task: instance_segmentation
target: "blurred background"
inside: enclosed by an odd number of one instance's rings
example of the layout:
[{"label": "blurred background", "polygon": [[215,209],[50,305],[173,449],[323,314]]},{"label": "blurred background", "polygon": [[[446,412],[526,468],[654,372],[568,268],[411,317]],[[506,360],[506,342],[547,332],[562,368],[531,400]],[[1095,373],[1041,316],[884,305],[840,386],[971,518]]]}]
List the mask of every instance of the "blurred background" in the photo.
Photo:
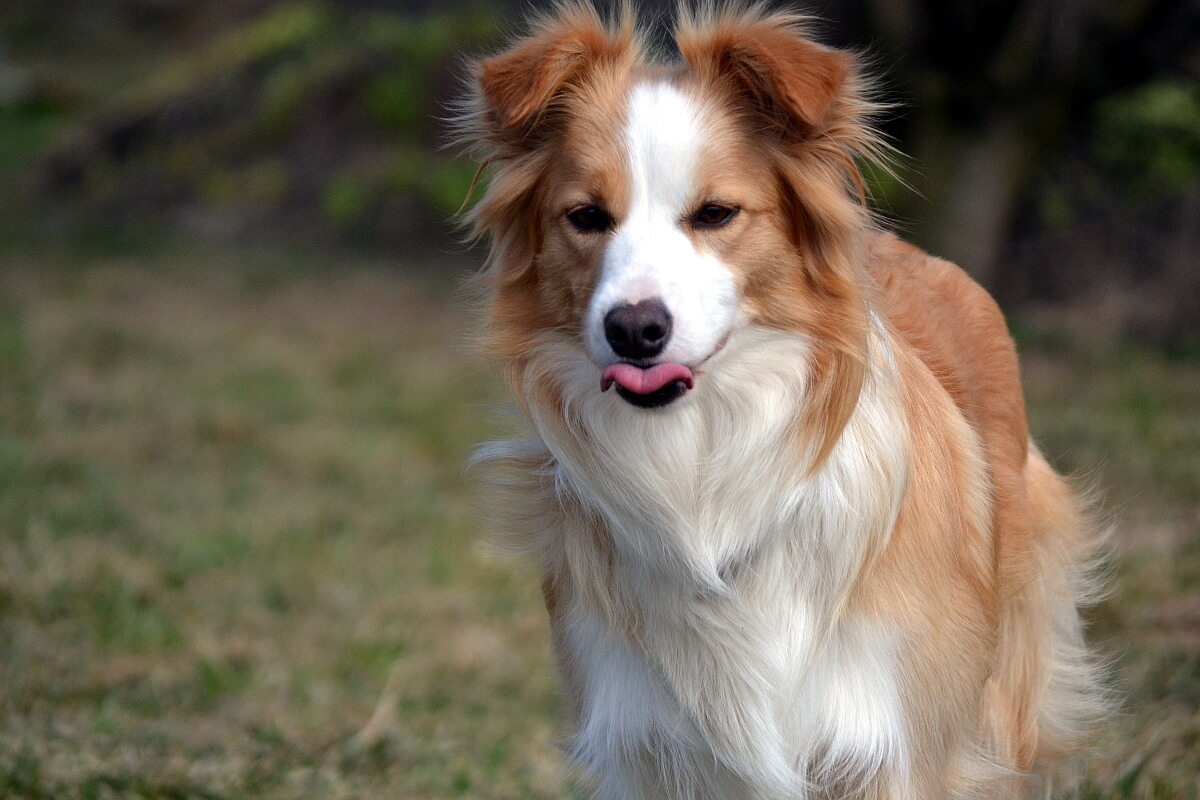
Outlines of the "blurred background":
[{"label": "blurred background", "polygon": [[[554,747],[563,732],[534,566],[498,557],[478,544],[481,524],[461,469],[472,445],[512,427],[491,411],[505,400],[495,372],[466,346],[472,313],[454,292],[483,256],[461,245],[448,220],[466,199],[475,169],[445,146],[444,105],[460,91],[466,57],[492,51],[521,27],[526,4],[362,0],[295,2],[272,0],[5,0],[0,6],[0,796],[70,798],[400,797],[583,798]],[[862,52],[892,108],[883,126],[904,156],[898,176],[869,175],[875,207],[900,234],[962,264],[999,298],[1021,347],[1032,428],[1053,462],[1091,487],[1114,523],[1113,594],[1091,614],[1124,704],[1077,778],[1082,798],[1200,798],[1200,7],[1192,0],[817,0],[804,4],[822,41]],[[644,17],[668,20],[672,3],[640,3]]]}]

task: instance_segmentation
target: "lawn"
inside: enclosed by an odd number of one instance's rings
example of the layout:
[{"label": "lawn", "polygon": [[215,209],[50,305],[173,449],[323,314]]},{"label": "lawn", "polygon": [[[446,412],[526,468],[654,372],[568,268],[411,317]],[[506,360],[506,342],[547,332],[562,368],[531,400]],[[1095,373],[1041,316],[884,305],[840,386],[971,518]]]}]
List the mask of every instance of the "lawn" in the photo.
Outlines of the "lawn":
[{"label": "lawn", "polygon": [[[534,565],[497,557],[479,544],[480,522],[461,468],[472,446],[504,426],[493,411],[504,399],[493,369],[469,352],[470,314],[452,295],[462,269],[449,261],[418,270],[377,257],[178,247],[133,257],[0,253],[0,796],[34,798],[546,798],[585,795],[571,786],[555,744],[562,731]],[[1032,327],[1022,332],[1033,427],[1051,460],[1096,485],[1116,525],[1112,597],[1094,612],[1094,634],[1111,656],[1125,703],[1083,768],[1082,795],[1088,798],[1200,798],[1200,360],[1175,360],[1127,345],[1089,352],[1053,331]]]}]

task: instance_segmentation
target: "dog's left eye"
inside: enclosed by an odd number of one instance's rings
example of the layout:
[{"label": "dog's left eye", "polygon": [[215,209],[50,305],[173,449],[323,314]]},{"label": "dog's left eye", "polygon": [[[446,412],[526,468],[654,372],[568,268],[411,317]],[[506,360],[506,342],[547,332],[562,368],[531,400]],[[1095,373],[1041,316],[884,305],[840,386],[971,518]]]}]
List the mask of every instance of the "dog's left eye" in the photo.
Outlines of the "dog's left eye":
[{"label": "dog's left eye", "polygon": [[722,226],[735,216],[738,211],[737,207],[715,204],[706,204],[693,214],[691,220],[694,227],[701,228],[713,228]]}]

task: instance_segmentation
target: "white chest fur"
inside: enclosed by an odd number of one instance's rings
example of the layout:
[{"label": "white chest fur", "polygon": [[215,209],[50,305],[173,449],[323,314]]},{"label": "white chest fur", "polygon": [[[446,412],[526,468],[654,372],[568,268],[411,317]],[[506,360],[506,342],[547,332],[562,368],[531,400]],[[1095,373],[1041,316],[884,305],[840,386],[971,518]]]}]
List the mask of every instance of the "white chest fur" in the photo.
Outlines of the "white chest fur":
[{"label": "white chest fur", "polygon": [[[906,734],[895,669],[895,643],[879,626],[841,612],[857,572],[883,547],[894,522],[907,475],[907,433],[885,353],[879,350],[858,408],[825,465],[809,477],[792,432],[806,380],[807,345],[798,337],[751,329],[730,342],[728,357],[704,376],[704,388],[680,407],[654,413],[633,412],[615,396],[596,393],[593,374],[566,345],[549,344],[540,362],[564,392],[566,408],[532,420],[557,465],[556,487],[579,518],[565,528],[597,523],[604,531],[607,553],[587,553],[588,543],[568,536],[540,543],[552,562],[573,564],[564,643],[580,677],[583,712],[576,747],[580,760],[596,769],[604,797],[773,798],[809,796],[809,782],[852,781],[885,773],[902,776]],[[628,609],[621,619],[612,619],[616,607]]]},{"label": "white chest fur", "polygon": [[[713,649],[713,642],[648,640],[649,651],[616,635],[595,615],[577,611],[570,613],[569,646],[581,670],[584,687],[584,710],[575,744],[575,755],[601,778],[601,796],[608,798],[800,798],[809,796],[810,786],[849,785],[882,776],[902,784],[906,775],[905,726],[890,638],[862,620],[844,621],[806,665],[755,663],[779,658],[781,647],[723,653],[729,659],[718,667],[729,674],[709,674],[707,687],[723,705],[715,716],[699,721],[694,711],[714,706],[675,695],[676,687],[649,653],[659,646],[686,646],[693,658]],[[770,686],[756,679],[774,673],[779,682]]]}]

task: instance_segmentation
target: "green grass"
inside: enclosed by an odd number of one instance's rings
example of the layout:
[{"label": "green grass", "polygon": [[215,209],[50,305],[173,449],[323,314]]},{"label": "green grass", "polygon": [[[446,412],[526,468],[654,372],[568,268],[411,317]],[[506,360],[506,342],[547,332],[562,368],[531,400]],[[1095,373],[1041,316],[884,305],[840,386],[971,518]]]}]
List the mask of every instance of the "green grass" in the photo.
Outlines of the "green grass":
[{"label": "green grass", "polygon": [[[563,730],[533,566],[496,558],[478,544],[479,525],[461,469],[471,445],[494,433],[489,408],[504,399],[492,370],[464,353],[465,314],[447,300],[452,285],[359,258],[303,259],[165,249],[151,257],[0,256],[0,796],[72,798],[543,798],[575,796],[554,743]],[[1200,796],[1200,503],[1193,494],[1200,483],[1200,364],[1127,348],[1099,354],[1029,342],[1026,374],[1034,429],[1055,464],[1091,476],[1119,517],[1114,596],[1095,611],[1095,632],[1113,655],[1126,702],[1082,775],[1085,798],[1183,798]]]}]

